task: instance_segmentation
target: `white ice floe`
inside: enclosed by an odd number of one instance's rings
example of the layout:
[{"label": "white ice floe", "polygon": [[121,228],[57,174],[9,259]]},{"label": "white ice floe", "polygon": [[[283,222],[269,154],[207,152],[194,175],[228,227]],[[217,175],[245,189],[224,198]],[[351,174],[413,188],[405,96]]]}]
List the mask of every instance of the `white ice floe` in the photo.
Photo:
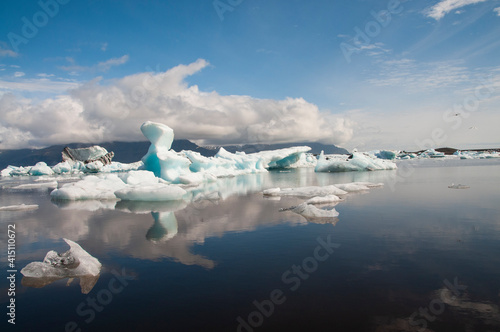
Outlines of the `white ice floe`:
[{"label": "white ice floe", "polygon": [[110,200],[117,199],[113,192],[124,188],[128,185],[120,179],[117,174],[108,174],[106,175],[90,175],[77,182],[64,184],[62,187],[51,192],[51,197],[64,200],[88,200],[92,199],[105,200],[109,199]]},{"label": "white ice floe", "polygon": [[154,184],[148,184],[144,185],[142,184],[133,186],[129,186],[119,190],[115,191],[115,197],[122,200],[141,201],[163,201],[178,200],[183,198],[187,193],[184,189],[178,186],[169,184],[161,183],[156,183]]},{"label": "white ice floe", "polygon": [[390,170],[398,168],[394,162],[388,160],[380,159],[370,155],[358,152],[353,152],[352,156],[348,158],[342,155],[325,156],[322,151],[318,160],[315,170],[317,172],[335,172],[358,171]]},{"label": "white ice floe", "polygon": [[99,276],[102,265],[99,261],[88,253],[76,243],[67,239],[63,240],[71,247],[67,252],[60,254],[52,250],[47,253],[43,261],[44,262],[31,262],[20,271],[26,277],[38,278],[57,277],[69,277],[92,276]]},{"label": "white ice floe", "polygon": [[48,190],[57,188],[59,182],[55,181],[49,181],[47,182],[40,182],[24,184],[19,185],[12,187],[10,187],[10,189],[15,190]]},{"label": "white ice floe", "polygon": [[326,196],[319,196],[313,197],[305,201],[307,202],[304,203],[311,204],[320,204],[337,203],[343,200],[339,197],[335,195],[328,195]]},{"label": "white ice floe", "polygon": [[109,174],[91,175],[87,176],[82,180],[77,182],[64,184],[62,187],[51,192],[51,196],[55,199],[64,200],[115,200],[160,201],[175,200],[182,199],[187,192],[179,186],[172,185],[161,179],[154,176],[152,172],[141,170],[143,171],[131,171],[127,173],[119,174]]},{"label": "white ice floe", "polygon": [[307,219],[324,218],[334,218],[339,216],[339,213],[334,208],[329,210],[317,208],[316,206],[310,204],[304,203],[301,204],[291,209],[291,211],[301,215]]},{"label": "white ice floe", "polygon": [[39,208],[39,206],[35,204],[29,205],[25,204],[22,204],[18,205],[4,206],[0,207],[0,211],[20,211],[35,210]]},{"label": "white ice floe", "polygon": [[322,196],[335,195],[344,195],[349,193],[333,185],[328,186],[311,186],[307,187],[287,188],[273,188],[262,191],[265,196],[285,196],[308,197]]},{"label": "white ice floe", "polygon": [[470,187],[470,186],[459,184],[453,184],[449,186],[448,187],[448,188],[453,189],[469,189]]}]

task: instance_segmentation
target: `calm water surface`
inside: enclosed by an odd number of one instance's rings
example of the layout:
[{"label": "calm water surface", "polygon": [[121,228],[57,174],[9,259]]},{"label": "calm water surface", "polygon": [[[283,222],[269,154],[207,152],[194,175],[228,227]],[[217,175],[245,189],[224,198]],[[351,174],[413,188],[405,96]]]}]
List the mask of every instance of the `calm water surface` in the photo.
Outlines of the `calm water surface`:
[{"label": "calm water surface", "polygon": [[[39,204],[39,210],[19,212],[0,212],[0,269],[7,275],[7,225],[16,224],[17,248],[16,266],[19,270],[31,261],[41,261],[49,249],[63,252],[68,249],[62,238],[74,240],[104,265],[100,277],[87,283],[97,282],[87,295],[77,280],[60,279],[44,286],[31,284],[17,274],[16,305],[16,326],[7,324],[7,282],[2,278],[0,298],[3,324],[8,330],[29,331],[249,331],[500,331],[500,161],[493,160],[430,161],[401,164],[397,171],[362,172],[335,174],[316,174],[311,168],[221,179],[201,193],[195,202],[154,203],[92,202],[63,203],[51,202],[48,190],[14,190],[13,186],[33,180],[1,180],[0,206],[19,204]],[[365,193],[351,194],[336,207],[340,217],[321,222],[308,220],[290,211],[279,211],[304,202],[301,198],[267,199],[260,193],[265,188],[332,184],[352,181],[384,182],[386,186]],[[452,183],[469,185],[470,189],[448,189]]]}]

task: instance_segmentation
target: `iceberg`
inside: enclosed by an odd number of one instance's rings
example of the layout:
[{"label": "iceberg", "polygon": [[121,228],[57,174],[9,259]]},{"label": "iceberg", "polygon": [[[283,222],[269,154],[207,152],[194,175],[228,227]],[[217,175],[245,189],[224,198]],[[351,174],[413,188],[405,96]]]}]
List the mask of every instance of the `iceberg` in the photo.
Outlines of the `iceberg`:
[{"label": "iceberg", "polygon": [[285,196],[308,197],[322,196],[335,195],[346,195],[348,192],[338,188],[334,185],[327,186],[311,186],[307,187],[285,188],[283,189],[279,188],[273,188],[262,191],[265,196]]},{"label": "iceberg", "polygon": [[68,147],[65,147],[62,152],[62,162],[75,162],[80,161],[85,163],[89,163],[97,161],[101,162],[104,165],[110,164],[112,159],[114,156],[114,152],[108,152],[105,148],[95,145],[95,146],[84,148],[72,149]]},{"label": "iceberg", "polygon": [[346,159],[341,155],[327,156],[326,157],[322,151],[318,160],[315,170],[317,172],[335,172],[358,171],[390,170],[397,168],[397,165],[392,161],[381,159],[359,152],[353,152],[352,156]]},{"label": "iceberg", "polygon": [[214,157],[206,157],[194,151],[186,151],[176,152],[170,149],[174,138],[174,131],[164,124],[147,121],[141,126],[141,130],[144,135],[151,143],[147,153],[142,159],[143,169],[153,172],[155,176],[175,184],[197,184],[208,181],[212,181],[216,178],[261,172],[265,172],[271,168],[284,168],[291,167],[300,161],[303,154],[311,149],[305,146],[280,149],[249,154],[243,152],[231,153],[221,147]]},{"label": "iceberg", "polygon": [[48,165],[44,162],[38,162],[35,166],[31,167],[31,168],[28,173],[33,176],[52,175],[54,174],[54,172],[51,167],[47,166]]}]

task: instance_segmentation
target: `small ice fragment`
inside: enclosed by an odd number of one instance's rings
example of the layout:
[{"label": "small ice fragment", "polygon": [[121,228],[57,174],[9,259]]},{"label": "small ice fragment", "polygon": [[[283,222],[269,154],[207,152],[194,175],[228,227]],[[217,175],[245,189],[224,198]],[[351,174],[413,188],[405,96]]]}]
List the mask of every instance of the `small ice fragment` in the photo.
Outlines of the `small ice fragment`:
[{"label": "small ice fragment", "polygon": [[455,189],[468,189],[471,187],[469,186],[460,184],[456,184],[456,185],[452,183],[452,185],[448,186],[448,188]]},{"label": "small ice fragment", "polygon": [[342,200],[342,199],[335,195],[328,195],[326,196],[319,196],[308,199],[305,203],[310,204],[321,204],[332,203],[336,203]]},{"label": "small ice fragment", "polygon": [[16,205],[6,206],[0,207],[0,211],[18,211],[33,210],[38,209],[39,206],[35,204],[31,205],[21,204],[20,205]]}]

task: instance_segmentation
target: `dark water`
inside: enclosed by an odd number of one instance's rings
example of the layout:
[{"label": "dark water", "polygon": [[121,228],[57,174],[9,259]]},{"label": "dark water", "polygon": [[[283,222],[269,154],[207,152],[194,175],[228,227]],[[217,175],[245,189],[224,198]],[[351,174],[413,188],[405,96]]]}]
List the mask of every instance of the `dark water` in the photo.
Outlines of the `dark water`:
[{"label": "dark water", "polygon": [[[51,202],[47,190],[17,191],[9,188],[13,183],[2,180],[1,206],[16,204],[40,204],[39,210],[20,212],[0,212],[1,275],[7,276],[7,225],[16,224],[16,267],[18,271],[31,261],[41,261],[49,250],[64,251],[68,249],[62,238],[74,240],[103,264],[102,273],[90,293],[83,294],[78,280],[59,280],[40,288],[28,287],[21,274],[16,273],[16,326],[7,323],[7,278],[2,278],[0,297],[4,327],[9,330],[30,331],[201,331],[425,331],[492,331],[500,331],[500,161],[467,161],[461,162],[429,162],[392,171],[334,174],[317,174],[307,169],[222,179],[202,195],[205,199],[190,203],[147,204],[87,202],[64,204]],[[385,182],[385,187],[371,189],[368,193],[351,194],[336,207],[340,217],[325,223],[313,223],[292,212],[278,210],[302,203],[301,198],[265,199],[261,193],[262,188],[333,184],[352,181]],[[448,189],[452,183],[469,185],[470,189]]]}]

